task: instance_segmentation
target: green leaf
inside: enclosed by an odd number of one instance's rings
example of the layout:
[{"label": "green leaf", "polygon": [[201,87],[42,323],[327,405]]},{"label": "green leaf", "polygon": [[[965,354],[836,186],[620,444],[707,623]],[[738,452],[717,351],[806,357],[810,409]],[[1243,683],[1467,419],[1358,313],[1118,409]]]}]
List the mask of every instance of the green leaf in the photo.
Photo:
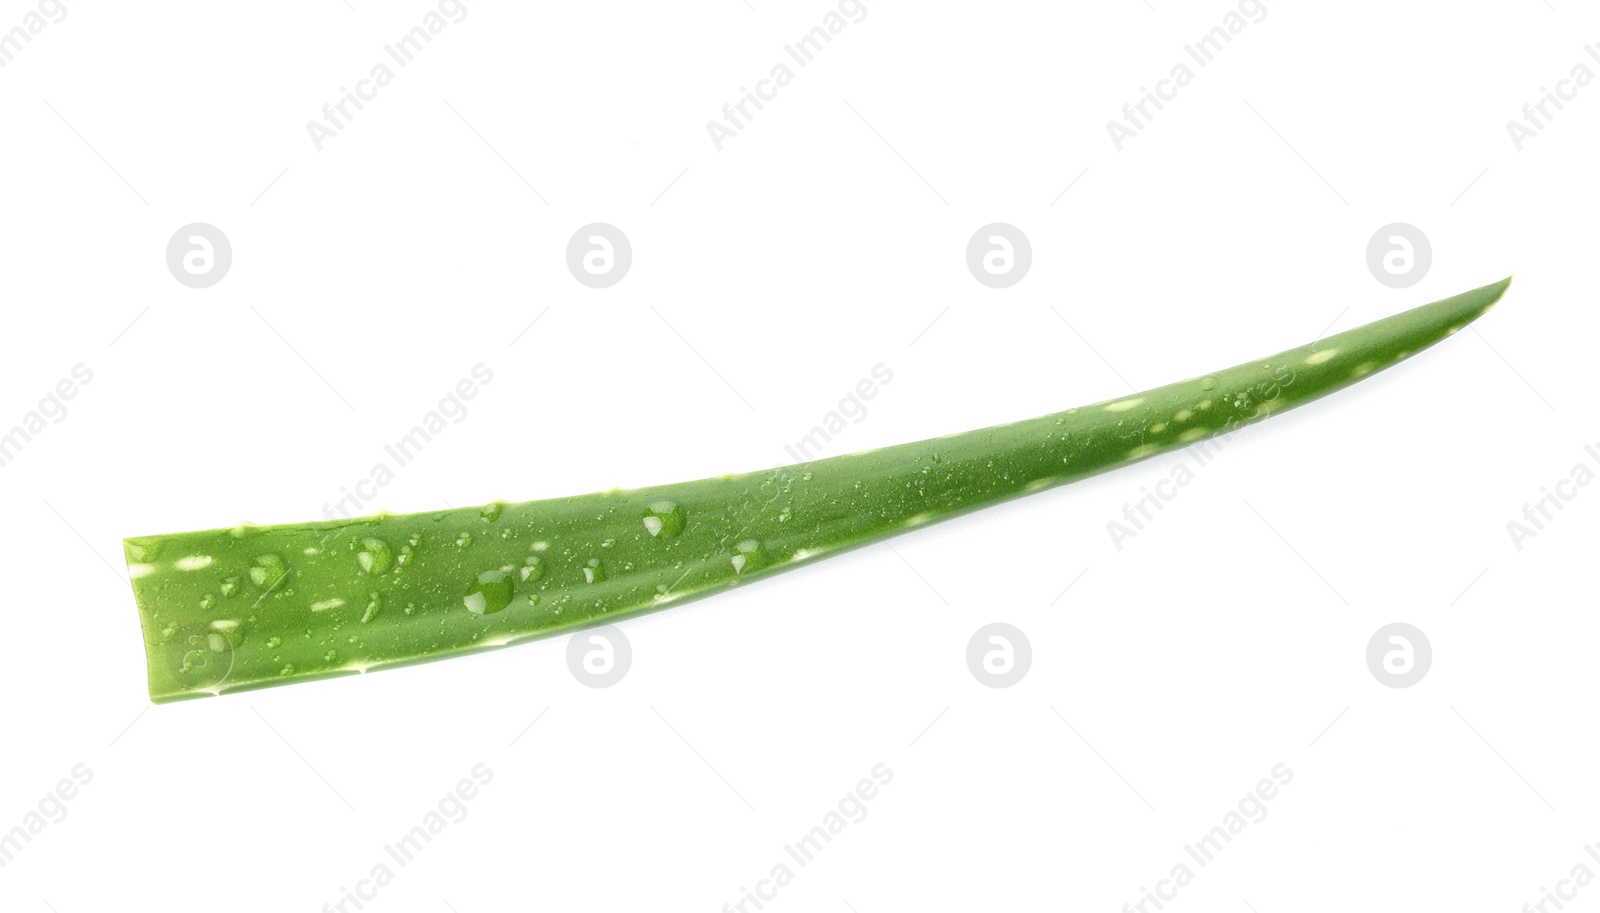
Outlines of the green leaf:
[{"label": "green leaf", "polygon": [[1350,385],[1440,341],[1490,309],[1508,287],[1509,279],[1263,359],[1130,396],[1011,424],[772,470],[641,489],[441,512],[149,536],[126,539],[127,560],[144,631],[151,698],[161,702],[348,674],[462,654],[618,620],[713,593],[927,524],[1129,464],[1232,430]]}]

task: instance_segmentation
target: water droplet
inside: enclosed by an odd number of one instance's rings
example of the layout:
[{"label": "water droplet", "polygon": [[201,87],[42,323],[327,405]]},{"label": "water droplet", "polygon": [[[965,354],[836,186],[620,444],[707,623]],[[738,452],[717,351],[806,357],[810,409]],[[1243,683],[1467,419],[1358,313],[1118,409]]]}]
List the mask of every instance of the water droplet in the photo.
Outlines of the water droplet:
[{"label": "water droplet", "polygon": [[243,629],[239,622],[234,620],[218,620],[211,623],[208,641],[213,652],[221,652],[239,646],[243,639]]},{"label": "water droplet", "polygon": [[502,610],[510,604],[514,595],[514,583],[510,574],[502,570],[493,570],[480,573],[467,590],[463,598],[464,606],[472,613],[478,615],[491,614]]},{"label": "water droplet", "polygon": [[291,664],[286,664],[281,669],[279,673],[280,676],[286,676],[294,674],[296,668]]},{"label": "water droplet", "polygon": [[682,532],[686,524],[686,513],[680,505],[670,500],[659,500],[649,504],[643,520],[644,527],[652,537],[666,539],[673,538]]},{"label": "water droplet", "polygon": [[1208,375],[1201,379],[1200,384],[1202,390],[1208,391],[1212,391],[1217,389],[1219,385],[1218,379],[1214,376]]},{"label": "water droplet", "polygon": [[472,544],[473,538],[471,534],[466,532],[463,532],[457,537],[456,544],[458,548],[464,548],[468,547]]},{"label": "water droplet", "polygon": [[323,657],[324,661],[330,663],[334,663],[338,661],[338,655],[336,651],[330,650]]},{"label": "water droplet", "polygon": [[275,554],[264,554],[254,558],[248,573],[253,583],[264,589],[270,589],[278,583],[287,572],[287,565],[281,557]]},{"label": "water droplet", "polygon": [[769,560],[761,543],[754,539],[747,539],[736,544],[734,548],[735,553],[732,557],[732,564],[737,575],[760,569],[768,564]]},{"label": "water droplet", "polygon": [[481,516],[484,521],[489,522],[493,522],[500,518],[505,506],[505,502],[497,501],[483,507],[481,511]]},{"label": "water droplet", "polygon": [[414,603],[408,603],[403,610],[404,614],[408,617],[414,615],[417,609]]},{"label": "water droplet", "polygon": [[237,576],[230,576],[221,580],[220,587],[220,592],[226,597],[231,597],[237,594],[241,586],[242,580]]},{"label": "water droplet", "polygon": [[801,475],[801,481],[805,482],[809,482],[813,481],[814,477],[813,473],[809,471],[806,472]]},{"label": "water droplet", "polygon": [[199,603],[202,610],[209,610],[215,607],[217,603],[217,598],[212,594],[208,593],[203,595]]},{"label": "water droplet", "polygon": [[266,642],[266,646],[270,649],[275,649],[280,646],[281,646],[282,642],[281,638],[277,636],[270,636]]},{"label": "water droplet", "polygon": [[364,538],[361,542],[361,548],[356,557],[360,568],[366,573],[374,576],[383,574],[391,567],[394,561],[394,555],[392,549],[384,540],[376,538]]},{"label": "water droplet", "polygon": [[523,559],[520,575],[523,582],[535,582],[544,576],[546,569],[545,561],[537,555],[530,555]]},{"label": "water droplet", "polygon": [[364,624],[369,622],[378,615],[382,607],[382,598],[381,594],[377,592],[369,593],[369,601],[360,622]]},{"label": "water droplet", "polygon": [[598,558],[590,558],[582,570],[587,583],[594,583],[604,581],[606,576],[603,564]]},{"label": "water droplet", "polygon": [[125,551],[128,558],[136,562],[148,562],[154,560],[161,552],[163,543],[160,539],[147,543],[125,542]]}]

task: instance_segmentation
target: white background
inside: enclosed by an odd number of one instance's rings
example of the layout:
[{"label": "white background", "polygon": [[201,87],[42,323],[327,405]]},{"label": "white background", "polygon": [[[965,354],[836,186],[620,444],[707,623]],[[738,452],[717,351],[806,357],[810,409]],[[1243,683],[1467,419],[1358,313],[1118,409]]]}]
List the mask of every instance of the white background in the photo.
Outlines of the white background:
[{"label": "white background", "polygon": [[[94,778],[0,873],[0,907],[66,913],[138,906],[316,911],[339,900],[479,762],[495,779],[367,908],[475,913],[506,909],[719,910],[751,888],[879,762],[895,772],[882,794],[768,905],[769,910],[1120,909],[1154,884],[1277,763],[1295,779],[1168,907],[1182,910],[1519,909],[1569,874],[1596,833],[1594,559],[1600,488],[1588,487],[1519,551],[1506,527],[1600,442],[1592,397],[1599,87],[1588,87],[1519,153],[1505,127],[1600,42],[1600,16],[1575,2],[1273,4],[1119,153],[1104,127],[1232,8],[1228,3],[918,4],[877,0],[719,152],[704,127],[832,8],[827,3],[515,4],[475,1],[319,153],[304,127],[432,8],[427,3],[72,4],[0,71],[3,428],[82,362],[94,379],[0,474],[5,599],[0,831],[15,826],[80,762]],[[1224,367],[1514,273],[1517,284],[1478,327],[1357,388],[1243,433],[1120,552],[1106,524],[1191,454],[1173,454],[625,625],[635,664],[620,685],[596,691],[573,680],[562,639],[403,670],[152,708],[119,542],[123,536],[316,518],[478,362],[495,379],[373,506],[399,512],[675,481],[790,462],[785,452],[879,362],[895,377],[827,452],[847,452],[1033,416]],[[631,272],[613,289],[586,289],[565,270],[567,238],[594,220],[619,225],[635,247]],[[966,272],[967,239],[993,220],[1027,232],[1035,263],[1020,285],[992,291]],[[1019,686],[984,688],[965,667],[967,638],[993,620],[1027,632],[1035,663]],[[1394,620],[1427,632],[1435,663],[1415,688],[1385,688],[1365,667],[1367,639]],[[232,271],[210,290],[180,286],[163,261],[173,231],[198,220],[227,232]],[[1387,289],[1366,268],[1367,239],[1396,220],[1428,233],[1434,265],[1415,288]],[[0,30],[37,6],[5,0]]]}]

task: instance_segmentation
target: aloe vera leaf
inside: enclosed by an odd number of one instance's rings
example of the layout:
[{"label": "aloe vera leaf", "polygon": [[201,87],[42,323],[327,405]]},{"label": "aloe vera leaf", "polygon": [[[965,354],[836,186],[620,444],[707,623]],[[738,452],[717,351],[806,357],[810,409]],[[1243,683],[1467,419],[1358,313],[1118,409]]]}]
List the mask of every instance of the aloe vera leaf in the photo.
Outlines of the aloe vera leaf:
[{"label": "aloe vera leaf", "polygon": [[1345,387],[1451,335],[1490,308],[1508,287],[1510,278],[1273,356],[1130,396],[1010,424],[778,469],[633,490],[439,512],[135,537],[124,544],[146,644],[150,698],[162,702],[379,669],[481,650],[620,619],[700,597],[913,528],[1135,462],[1239,427]]}]

